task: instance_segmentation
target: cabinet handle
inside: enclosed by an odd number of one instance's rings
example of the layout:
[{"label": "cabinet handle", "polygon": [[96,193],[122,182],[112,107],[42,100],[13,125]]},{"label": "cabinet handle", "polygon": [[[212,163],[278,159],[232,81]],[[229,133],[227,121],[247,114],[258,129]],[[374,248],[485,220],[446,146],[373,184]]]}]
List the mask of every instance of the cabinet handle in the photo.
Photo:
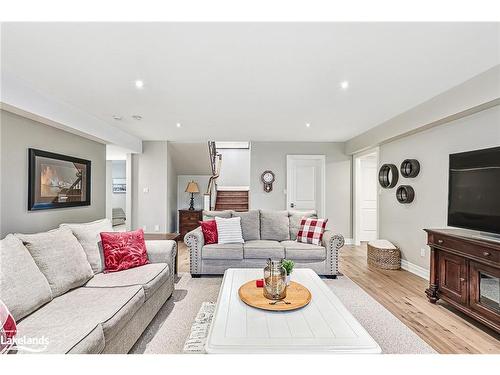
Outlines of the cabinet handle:
[{"label": "cabinet handle", "polygon": [[442,244],[444,241],[442,239],[438,239],[437,243],[438,241],[438,244]]},{"label": "cabinet handle", "polygon": [[461,283],[462,282],[465,282],[466,280],[466,279],[462,277],[463,278],[460,278]]},{"label": "cabinet handle", "polygon": [[484,257],[485,255],[486,257],[491,255],[491,253],[486,251],[484,251],[483,253]]}]

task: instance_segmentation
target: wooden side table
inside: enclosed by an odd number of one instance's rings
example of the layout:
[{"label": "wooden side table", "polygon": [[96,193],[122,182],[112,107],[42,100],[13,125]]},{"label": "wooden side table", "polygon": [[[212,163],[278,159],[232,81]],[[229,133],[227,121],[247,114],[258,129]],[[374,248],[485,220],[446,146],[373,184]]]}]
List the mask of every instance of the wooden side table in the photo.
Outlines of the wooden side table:
[{"label": "wooden side table", "polygon": [[[176,242],[176,245],[181,237],[179,233],[144,233],[144,239],[147,240],[172,240]],[[178,271],[178,253],[175,260],[174,271],[176,275]],[[178,246],[177,245],[177,250],[178,250]]]},{"label": "wooden side table", "polygon": [[203,220],[202,219],[202,210],[179,210],[179,229],[180,235],[182,240],[187,233],[195,229],[200,226],[199,221]]}]

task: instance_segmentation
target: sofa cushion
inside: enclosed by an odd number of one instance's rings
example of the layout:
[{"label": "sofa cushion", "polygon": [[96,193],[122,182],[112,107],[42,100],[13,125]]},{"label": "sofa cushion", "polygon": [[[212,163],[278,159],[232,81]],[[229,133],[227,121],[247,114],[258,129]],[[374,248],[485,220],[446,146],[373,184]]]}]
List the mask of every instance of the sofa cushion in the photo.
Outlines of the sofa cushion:
[{"label": "sofa cushion", "polygon": [[93,277],[85,286],[95,288],[111,287],[134,286],[141,286],[144,290],[145,296],[145,300],[148,300],[160,286],[167,281],[170,276],[170,270],[168,264],[162,263],[154,263],[125,270],[119,272],[107,273],[101,273]]},{"label": "sofa cushion", "polygon": [[31,234],[14,234],[23,242],[33,258],[36,264],[47,280],[51,289],[54,298],[72,289],[84,284],[93,276],[93,272],[82,247],[69,228],[63,227],[46,232]]},{"label": "sofa cushion", "polygon": [[207,244],[211,244],[218,243],[218,238],[217,225],[215,220],[208,220],[206,221],[199,221],[203,234],[204,238],[204,243]]},{"label": "sofa cushion", "polygon": [[243,254],[245,259],[265,259],[269,258],[276,259],[280,259],[285,257],[285,253],[283,245],[277,241],[267,240],[256,240],[252,241],[249,241],[244,244]]},{"label": "sofa cushion", "polygon": [[148,264],[148,259],[144,236],[144,232],[142,228],[137,230],[128,232],[103,232],[100,234],[103,250],[105,268],[105,272],[116,272]]},{"label": "sofa cushion", "polygon": [[61,227],[69,227],[82,246],[86,254],[88,262],[91,266],[94,273],[102,272],[104,268],[104,264],[99,246],[101,232],[112,232],[113,230],[111,221],[108,218],[87,223],[69,224],[61,224]]},{"label": "sofa cushion", "polygon": [[243,243],[244,241],[242,236],[241,221],[241,217],[229,218],[224,218],[216,217],[215,219],[217,227],[218,239],[218,244]]},{"label": "sofa cushion", "polygon": [[231,260],[243,260],[243,244],[212,244],[203,246],[201,254],[203,259],[208,259]]},{"label": "sofa cushion", "polygon": [[[98,348],[103,347],[102,341],[110,340],[121,330],[144,303],[144,291],[139,285],[130,287],[108,288],[78,288],[52,300],[52,301],[18,323],[18,335],[33,338],[47,338],[47,346],[43,353],[62,353],[75,352],[75,348],[87,352],[95,352]],[[99,331],[98,326],[102,326],[102,337]]]},{"label": "sofa cushion", "polygon": [[303,218],[301,218],[301,226],[297,235],[297,242],[314,244],[315,245],[319,245],[322,243],[322,239],[328,220],[329,219]]},{"label": "sofa cushion", "polygon": [[231,218],[231,212],[230,210],[212,211],[206,211],[204,210],[202,214],[203,216],[203,221],[215,219],[215,217],[227,218]]},{"label": "sofa cushion", "polygon": [[315,210],[304,211],[290,210],[289,213],[289,221],[290,235],[290,239],[294,241],[297,239],[297,235],[300,228],[300,224],[301,220],[303,217],[310,218],[317,218],[317,214]]},{"label": "sofa cushion", "polygon": [[282,241],[289,240],[290,238],[289,226],[288,211],[262,210],[260,212],[260,219],[261,223],[260,230],[262,240],[269,240]]},{"label": "sofa cushion", "polygon": [[259,210],[251,210],[246,212],[242,212],[232,211],[232,217],[241,217],[241,225],[243,237],[244,241],[259,240],[260,238],[260,215]]},{"label": "sofa cushion", "polygon": [[16,321],[21,319],[52,299],[52,295],[50,287],[45,277],[38,268],[26,247],[22,244],[21,240],[9,233],[6,238],[0,241],[0,299],[6,304]]},{"label": "sofa cushion", "polygon": [[311,244],[301,243],[293,241],[284,241],[280,243],[285,247],[285,255],[286,259],[299,260],[326,260],[326,251],[325,247],[315,245]]}]

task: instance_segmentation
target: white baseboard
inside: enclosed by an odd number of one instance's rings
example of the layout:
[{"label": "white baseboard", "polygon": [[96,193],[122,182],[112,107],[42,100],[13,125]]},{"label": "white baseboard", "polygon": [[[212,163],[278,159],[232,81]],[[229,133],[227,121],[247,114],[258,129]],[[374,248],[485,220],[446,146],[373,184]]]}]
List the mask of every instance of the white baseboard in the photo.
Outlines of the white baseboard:
[{"label": "white baseboard", "polygon": [[408,260],[401,259],[401,268],[418,276],[427,280],[429,280],[429,274],[430,274],[429,270],[419,266],[407,261]]}]

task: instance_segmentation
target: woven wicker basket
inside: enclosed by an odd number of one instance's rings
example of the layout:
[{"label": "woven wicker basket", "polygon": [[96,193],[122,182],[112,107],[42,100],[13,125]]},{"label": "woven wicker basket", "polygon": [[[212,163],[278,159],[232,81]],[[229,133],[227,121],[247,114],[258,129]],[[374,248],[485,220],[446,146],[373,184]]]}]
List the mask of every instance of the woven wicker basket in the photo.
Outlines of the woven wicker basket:
[{"label": "woven wicker basket", "polygon": [[[382,269],[393,270],[397,270],[401,268],[401,263],[400,250],[389,242],[387,241],[388,246],[379,245],[375,242],[369,242],[367,246],[367,261],[369,265]],[[394,249],[389,248],[394,246]]]}]

